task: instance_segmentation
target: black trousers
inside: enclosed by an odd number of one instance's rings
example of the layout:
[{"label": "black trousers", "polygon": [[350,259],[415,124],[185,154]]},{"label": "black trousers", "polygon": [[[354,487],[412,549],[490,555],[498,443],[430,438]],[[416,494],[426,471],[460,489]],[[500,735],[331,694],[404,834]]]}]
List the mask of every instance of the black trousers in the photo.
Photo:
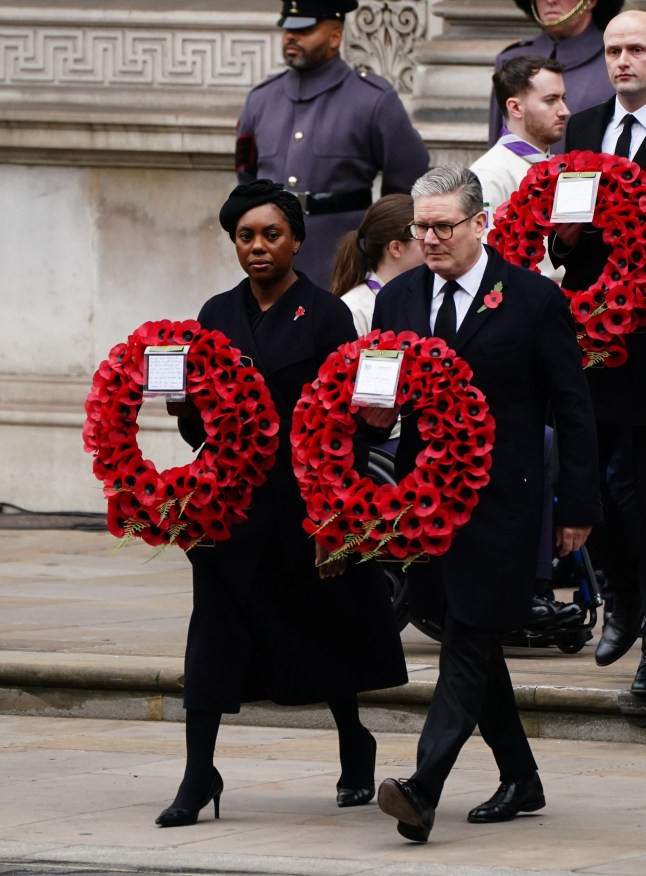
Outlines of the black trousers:
[{"label": "black trousers", "polygon": [[597,427],[604,524],[598,540],[601,565],[608,578],[609,584],[617,599],[630,605],[636,603],[641,592],[642,612],[646,607],[646,427],[598,423]]},{"label": "black trousers", "polygon": [[447,615],[442,641],[439,676],[435,691],[418,745],[416,771],[411,778],[418,782],[432,806],[437,806],[446,780],[462,747],[478,725],[482,736],[491,749],[499,769],[501,782],[530,777],[537,768],[517,710],[511,681],[497,633],[472,628]]}]

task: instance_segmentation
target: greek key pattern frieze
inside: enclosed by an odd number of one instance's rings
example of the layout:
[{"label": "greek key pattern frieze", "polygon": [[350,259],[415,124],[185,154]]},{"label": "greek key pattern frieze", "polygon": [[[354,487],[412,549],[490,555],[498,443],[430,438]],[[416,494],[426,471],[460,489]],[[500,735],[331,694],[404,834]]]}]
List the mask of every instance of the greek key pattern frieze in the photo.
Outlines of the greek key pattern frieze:
[{"label": "greek key pattern frieze", "polygon": [[367,69],[388,79],[401,94],[412,92],[413,67],[413,52],[417,42],[425,37],[428,20],[428,0],[361,0],[360,7],[346,27],[345,54],[348,61],[352,66]]},{"label": "greek key pattern frieze", "polygon": [[0,85],[17,87],[40,86],[92,86],[101,88],[178,87],[205,89],[217,86],[248,88],[283,68],[279,33],[232,31],[177,30],[153,28],[65,28],[37,27],[4,27],[0,33]]}]

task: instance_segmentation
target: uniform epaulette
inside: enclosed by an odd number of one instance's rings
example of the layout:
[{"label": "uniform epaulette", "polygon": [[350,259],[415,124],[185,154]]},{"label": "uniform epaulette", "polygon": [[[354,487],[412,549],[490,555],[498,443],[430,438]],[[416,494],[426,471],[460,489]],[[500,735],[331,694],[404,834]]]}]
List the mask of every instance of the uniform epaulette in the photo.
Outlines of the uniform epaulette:
[{"label": "uniform epaulette", "polygon": [[360,80],[383,91],[387,91],[393,88],[392,84],[382,77],[372,71],[362,68],[354,68],[353,71]]},{"label": "uniform epaulette", "polygon": [[516,42],[505,47],[500,53],[501,55],[508,51],[512,49],[520,48],[533,45],[535,39],[524,39]]}]

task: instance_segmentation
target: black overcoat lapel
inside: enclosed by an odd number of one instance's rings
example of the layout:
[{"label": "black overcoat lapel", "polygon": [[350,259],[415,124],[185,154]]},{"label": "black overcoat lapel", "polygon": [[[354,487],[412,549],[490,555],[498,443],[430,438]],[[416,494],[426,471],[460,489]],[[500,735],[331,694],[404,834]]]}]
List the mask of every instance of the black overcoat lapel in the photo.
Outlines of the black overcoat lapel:
[{"label": "black overcoat lapel", "polygon": [[[507,265],[494,249],[487,246],[488,262],[480,287],[456,335],[455,348],[457,353],[487,321],[495,313],[495,309],[484,307],[484,299],[498,281],[503,283],[503,294],[508,281]],[[434,274],[426,268],[419,268],[412,273],[407,285],[410,293],[405,302],[406,314],[406,323],[419,337],[427,337],[431,336],[430,321],[431,293]]]},{"label": "black overcoat lapel", "polygon": [[414,332],[420,337],[427,337],[431,335],[430,320],[431,291],[432,287],[433,275],[425,266],[421,266],[411,272],[407,285],[410,293],[402,304],[405,309],[404,320],[409,325],[409,330]]},{"label": "black overcoat lapel", "polygon": [[[291,417],[292,410],[288,402],[282,399],[280,391],[272,379],[272,375],[288,365],[310,358],[315,347],[313,332],[313,319],[303,317],[312,313],[314,287],[307,279],[300,277],[267,312],[254,333],[251,328],[245,302],[249,280],[244,280],[231,291],[212,299],[207,327],[221,330],[243,354],[251,359],[266,381],[279,413],[284,417]],[[301,307],[305,315],[299,318],[296,314]]]},{"label": "black overcoat lapel", "polygon": [[638,164],[642,168],[646,167],[646,138],[645,138],[636,153],[632,160]]},{"label": "black overcoat lapel", "polygon": [[565,146],[566,151],[578,149],[587,149],[600,153],[603,138],[609,120],[614,112],[615,102],[614,96],[605,103],[579,113],[572,117],[566,129]]},{"label": "black overcoat lapel", "polygon": [[494,249],[487,245],[488,262],[478,291],[457,332],[454,346],[457,354],[473,336],[495,313],[496,309],[485,305],[484,300],[498,282],[503,283],[502,290],[503,297],[508,283],[508,276],[507,265]]},{"label": "black overcoat lapel", "polygon": [[[314,322],[312,318],[314,286],[305,279],[300,277],[267,312],[256,330],[257,343],[263,350],[263,365],[267,374],[271,375],[291,364],[310,358],[315,347],[313,332]],[[302,312],[302,316],[297,315]]]}]

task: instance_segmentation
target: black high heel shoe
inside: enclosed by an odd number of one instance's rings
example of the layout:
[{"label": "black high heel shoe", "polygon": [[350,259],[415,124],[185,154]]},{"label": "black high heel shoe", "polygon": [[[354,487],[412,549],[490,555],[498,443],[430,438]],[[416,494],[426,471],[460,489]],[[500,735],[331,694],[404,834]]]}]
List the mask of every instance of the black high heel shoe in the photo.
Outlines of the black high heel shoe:
[{"label": "black high heel shoe", "polygon": [[170,807],[166,809],[159,815],[155,821],[156,824],[162,827],[172,827],[192,825],[196,823],[200,810],[204,808],[212,799],[214,804],[214,817],[219,820],[219,812],[220,798],[224,787],[222,778],[218,771],[214,768],[215,774],[208,792],[204,800],[197,808],[193,809],[174,807]]},{"label": "black high heel shoe", "polygon": [[376,754],[377,746],[375,738],[367,730],[371,752],[372,766],[372,781],[360,787],[343,787],[337,784],[337,794],[336,801],[338,806],[342,808],[368,804],[374,798],[375,794],[374,774],[376,762]]}]

